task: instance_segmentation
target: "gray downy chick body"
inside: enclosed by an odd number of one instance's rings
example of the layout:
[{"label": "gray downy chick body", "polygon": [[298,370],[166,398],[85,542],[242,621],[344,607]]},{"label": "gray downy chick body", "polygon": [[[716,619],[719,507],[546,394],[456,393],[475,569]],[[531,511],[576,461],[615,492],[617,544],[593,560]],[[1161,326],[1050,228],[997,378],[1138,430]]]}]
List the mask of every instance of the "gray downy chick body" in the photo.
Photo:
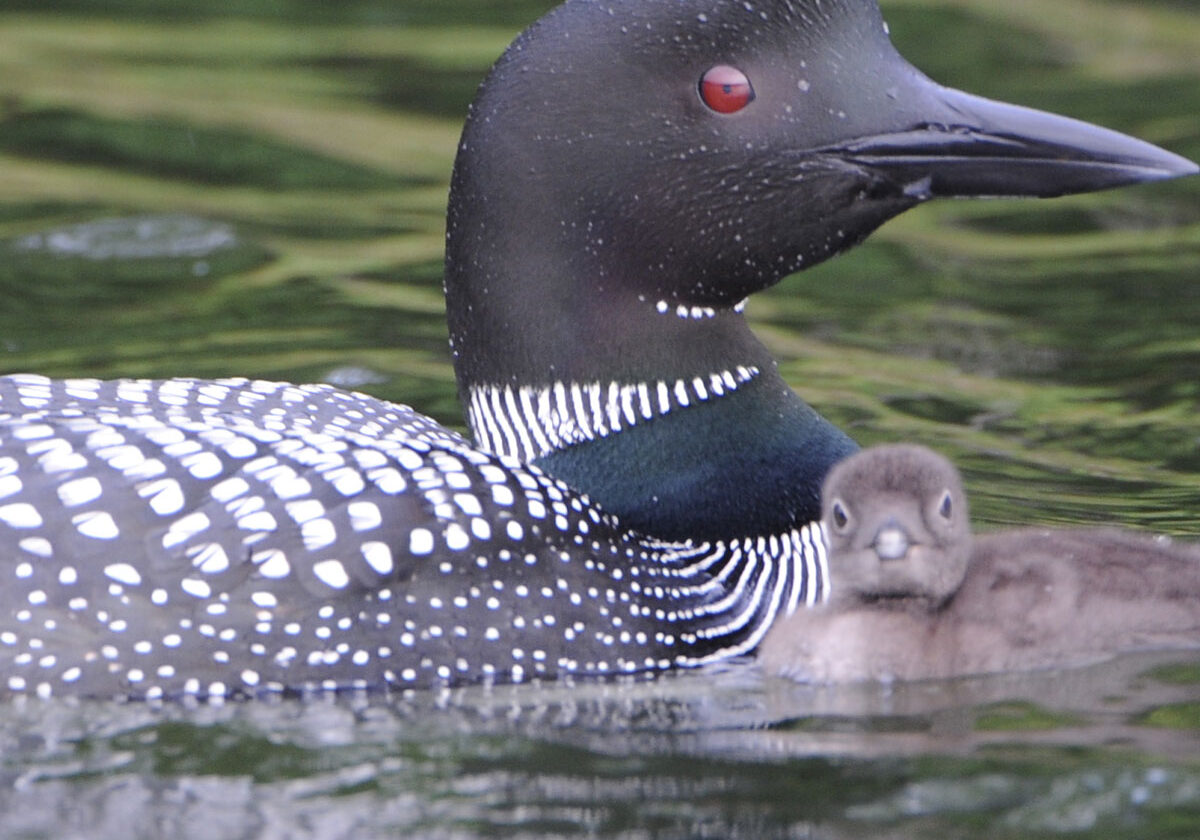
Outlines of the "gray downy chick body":
[{"label": "gray downy chick body", "polygon": [[811,683],[907,681],[1085,665],[1133,650],[1200,648],[1200,547],[1115,529],[1019,529],[971,537],[966,497],[957,471],[946,459],[920,446],[899,445],[870,448],[840,463],[824,485],[823,516],[831,541],[830,572],[833,595],[824,606],[795,614],[775,626],[759,651],[767,672]]}]

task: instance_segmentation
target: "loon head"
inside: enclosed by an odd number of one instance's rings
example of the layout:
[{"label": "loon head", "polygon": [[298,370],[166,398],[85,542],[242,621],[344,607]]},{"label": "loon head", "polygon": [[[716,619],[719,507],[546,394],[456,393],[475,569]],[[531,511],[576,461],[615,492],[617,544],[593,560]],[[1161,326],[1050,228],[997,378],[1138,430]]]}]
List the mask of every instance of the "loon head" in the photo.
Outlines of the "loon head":
[{"label": "loon head", "polygon": [[[446,282],[450,327],[460,381],[534,381],[552,376],[603,376],[614,370],[632,376],[657,352],[708,357],[721,350],[701,347],[704,328],[679,336],[682,325],[656,314],[695,313],[727,315],[748,295],[854,245],[888,219],[928,199],[946,196],[1054,196],[1194,173],[1195,164],[1144,142],[1078,121],[969,95],[934,83],[897,54],[875,0],[608,0],[568,0],[522,34],[495,66],[472,107],[459,150],[450,201]],[[738,345],[736,337],[724,334],[717,345]]]},{"label": "loon head", "polygon": [[874,0],[567,0],[519,36],[480,88],[464,130],[451,186],[445,283],[450,334],[460,393],[479,447],[533,462],[585,493],[631,527],[677,539],[775,532],[818,518],[820,485],[829,467],[856,447],[801,400],[779,377],[772,357],[748,329],[740,304],[747,296],[849,247],[907,208],[938,196],[1057,195],[1195,172],[1195,165],[1149,144],[1074,120],[974,97],[936,84],[899,57]]}]

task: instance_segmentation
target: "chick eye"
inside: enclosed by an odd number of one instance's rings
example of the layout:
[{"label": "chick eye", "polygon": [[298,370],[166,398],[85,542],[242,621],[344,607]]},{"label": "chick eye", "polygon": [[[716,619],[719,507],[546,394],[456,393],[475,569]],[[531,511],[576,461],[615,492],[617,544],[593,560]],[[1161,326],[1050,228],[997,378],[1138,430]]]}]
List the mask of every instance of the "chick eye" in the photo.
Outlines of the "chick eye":
[{"label": "chick eye", "polygon": [[833,524],[838,531],[844,530],[849,522],[849,515],[843,503],[839,500],[834,500],[830,509],[830,514]]},{"label": "chick eye", "polygon": [[947,520],[951,519],[953,512],[953,503],[950,491],[946,490],[943,494],[938,506],[938,513],[942,518]]},{"label": "chick eye", "polygon": [[713,111],[723,114],[731,114],[740,111],[755,99],[755,94],[749,79],[743,72],[729,65],[716,65],[705,72],[700,79],[699,92],[702,101]]}]

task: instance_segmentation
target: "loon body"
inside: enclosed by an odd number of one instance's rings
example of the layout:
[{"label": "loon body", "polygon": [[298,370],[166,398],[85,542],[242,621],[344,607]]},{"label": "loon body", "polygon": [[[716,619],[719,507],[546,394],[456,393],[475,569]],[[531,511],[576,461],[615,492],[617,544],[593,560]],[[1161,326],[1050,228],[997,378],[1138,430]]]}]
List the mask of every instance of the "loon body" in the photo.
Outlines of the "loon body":
[{"label": "loon body", "polygon": [[684,666],[751,651],[778,616],[825,598],[827,585],[818,493],[823,475],[856,446],[788,388],[741,315],[745,297],[853,245],[898,212],[937,196],[1056,195],[1193,173],[1195,165],[1153,146],[1094,126],[945,89],[914,70],[893,49],[873,0],[772,0],[755,4],[714,0],[568,0],[521,35],[485,79],[463,132],[448,205],[446,297],[455,369],[474,445],[407,408],[326,387],[242,381],[60,381],[22,374],[0,383],[0,688],[38,694],[168,696],[355,687],[416,687],[570,674],[610,674]]},{"label": "loon body", "polygon": [[1114,529],[1020,529],[972,537],[966,498],[958,472],[948,460],[921,446],[879,446],[855,454],[835,467],[825,483],[824,519],[830,539],[831,600],[815,609],[797,613],[775,625],[761,647],[761,659],[768,672],[807,682],[823,683],[939,679],[970,675],[1086,665],[1134,650],[1200,649],[1200,547]]},{"label": "loon body", "polygon": [[[766,626],[756,611],[777,612],[817,600],[821,591],[820,538],[813,524],[777,539],[675,545],[636,537],[557,480],[471,447],[459,436],[413,411],[325,386],[241,381],[66,381],[20,376],[0,380],[0,409],[25,408],[18,421],[0,422],[0,528],[5,529],[5,594],[12,604],[0,634],[10,690],[81,688],[88,693],[136,693],[154,697],[176,685],[186,694],[217,695],[238,691],[416,685],[479,678],[511,680],[548,672],[618,673],[690,663],[754,647]],[[722,604],[717,575],[747,595]]]}]

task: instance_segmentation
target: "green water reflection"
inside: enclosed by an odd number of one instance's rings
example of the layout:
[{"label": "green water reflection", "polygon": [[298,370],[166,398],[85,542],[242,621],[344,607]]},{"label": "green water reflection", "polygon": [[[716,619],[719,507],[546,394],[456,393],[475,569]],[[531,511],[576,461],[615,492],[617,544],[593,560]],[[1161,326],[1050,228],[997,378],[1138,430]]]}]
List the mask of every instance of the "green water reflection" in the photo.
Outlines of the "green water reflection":
[{"label": "green water reflection", "polygon": [[[460,428],[440,297],[444,199],[459,126],[476,83],[516,30],[552,4],[487,0],[243,0],[113,0],[9,0],[0,11],[0,370],[71,376],[243,375],[304,381],[332,380],[414,405]],[[518,725],[477,698],[466,717],[435,708],[370,710],[278,707],[215,711],[42,706],[14,709],[0,727],[3,833],[25,836],[157,836],[164,825],[178,836],[610,836],[617,837],[962,836],[1198,836],[1200,776],[1194,681],[1132,675],[1117,687],[1082,685],[1073,699],[1040,688],[953,700],[954,713],[856,707],[843,697],[834,712],[753,679],[710,701],[721,715],[692,719],[697,701],[669,680],[651,704],[614,689],[587,708],[519,693],[507,703]],[[902,439],[931,443],[962,464],[981,524],[1114,522],[1200,539],[1200,180],[1051,201],[931,204],[894,221],[856,252],[785,281],[753,302],[748,312],[797,390],[864,443]],[[1101,122],[1200,159],[1200,2],[895,0],[884,7],[900,50],[940,81]],[[1122,712],[1112,739],[1094,737],[1113,695]]]}]

